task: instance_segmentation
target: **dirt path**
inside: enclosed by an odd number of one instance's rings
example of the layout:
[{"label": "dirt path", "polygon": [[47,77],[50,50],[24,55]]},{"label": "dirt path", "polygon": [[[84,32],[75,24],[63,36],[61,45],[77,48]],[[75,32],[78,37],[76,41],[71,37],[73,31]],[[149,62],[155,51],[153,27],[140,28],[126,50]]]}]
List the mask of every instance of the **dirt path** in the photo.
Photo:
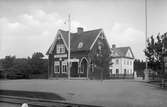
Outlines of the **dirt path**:
[{"label": "dirt path", "polygon": [[162,90],[158,89],[155,87],[151,87],[146,84],[146,83],[134,81],[132,80],[108,80],[101,82],[102,81],[88,80],[10,80],[6,81],[0,81],[0,88],[3,89],[23,90],[32,91],[53,92],[57,93],[68,100],[68,101],[80,103],[93,104],[102,105],[110,107],[112,106],[117,107],[158,107],[166,107],[167,103],[167,91]]}]

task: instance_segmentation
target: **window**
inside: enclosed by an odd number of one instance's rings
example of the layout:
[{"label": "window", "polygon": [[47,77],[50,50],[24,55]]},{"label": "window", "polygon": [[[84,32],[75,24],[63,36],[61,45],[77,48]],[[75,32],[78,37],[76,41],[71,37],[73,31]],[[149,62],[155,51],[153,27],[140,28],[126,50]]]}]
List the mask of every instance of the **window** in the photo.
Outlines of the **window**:
[{"label": "window", "polygon": [[132,74],[132,68],[130,71],[130,74]]},{"label": "window", "polygon": [[127,68],[127,74],[129,74],[129,70]]},{"label": "window", "polygon": [[130,61],[130,65],[132,65],[132,61]]},{"label": "window", "polygon": [[83,46],[83,42],[79,42],[78,47],[78,48],[82,48]]},{"label": "window", "polygon": [[119,74],[119,69],[116,69],[116,74]]},{"label": "window", "polygon": [[65,48],[63,44],[58,44],[56,48],[57,49],[56,52],[59,53],[65,53]]},{"label": "window", "polygon": [[124,64],[126,64],[126,60],[124,58]]},{"label": "window", "polygon": [[54,72],[56,73],[60,73],[60,63],[57,61],[55,61],[54,66]]},{"label": "window", "polygon": [[119,64],[119,60],[117,58],[116,60],[116,64]]},{"label": "window", "polygon": [[61,39],[60,35],[58,35],[57,38],[59,41]]},{"label": "window", "polygon": [[126,69],[124,69],[124,75],[126,75]]},{"label": "window", "polygon": [[98,52],[96,52],[100,55],[102,55],[102,47],[103,43],[99,41],[98,44],[98,48],[97,46]]},{"label": "window", "polygon": [[127,60],[127,65],[129,65],[129,60]]},{"label": "window", "polygon": [[67,63],[68,62],[64,61],[62,63],[62,73],[67,73]]}]

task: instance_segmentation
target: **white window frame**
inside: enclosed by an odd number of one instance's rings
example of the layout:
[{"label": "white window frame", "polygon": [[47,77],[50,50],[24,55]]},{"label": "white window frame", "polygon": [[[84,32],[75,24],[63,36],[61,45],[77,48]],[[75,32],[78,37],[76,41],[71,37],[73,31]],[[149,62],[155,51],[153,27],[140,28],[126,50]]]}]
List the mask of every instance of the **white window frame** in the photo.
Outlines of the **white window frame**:
[{"label": "white window frame", "polygon": [[129,60],[127,60],[127,65],[129,65]]},{"label": "white window frame", "polygon": [[[56,61],[54,63],[54,73],[60,73],[60,62]],[[58,70],[56,70],[56,67],[58,67]]]},{"label": "white window frame", "polygon": [[[63,61],[62,64],[62,73],[67,73],[67,61]],[[66,72],[65,70],[66,67]]]},{"label": "white window frame", "polygon": [[132,65],[132,61],[130,61],[130,65]]},{"label": "white window frame", "polygon": [[119,59],[116,59],[116,63],[118,66],[119,62]]},{"label": "white window frame", "polygon": [[61,53],[65,53],[65,45],[63,44],[57,44],[56,49],[56,53],[59,53],[57,54]]}]

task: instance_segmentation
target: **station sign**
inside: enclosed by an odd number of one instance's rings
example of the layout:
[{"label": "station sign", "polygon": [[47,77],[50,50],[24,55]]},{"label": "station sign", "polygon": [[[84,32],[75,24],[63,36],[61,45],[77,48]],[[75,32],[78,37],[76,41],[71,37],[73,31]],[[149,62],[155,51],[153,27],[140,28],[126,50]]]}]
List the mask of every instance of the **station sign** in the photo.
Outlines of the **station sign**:
[{"label": "station sign", "polygon": [[61,54],[57,55],[54,55],[55,58],[58,58],[67,57],[67,54]]}]

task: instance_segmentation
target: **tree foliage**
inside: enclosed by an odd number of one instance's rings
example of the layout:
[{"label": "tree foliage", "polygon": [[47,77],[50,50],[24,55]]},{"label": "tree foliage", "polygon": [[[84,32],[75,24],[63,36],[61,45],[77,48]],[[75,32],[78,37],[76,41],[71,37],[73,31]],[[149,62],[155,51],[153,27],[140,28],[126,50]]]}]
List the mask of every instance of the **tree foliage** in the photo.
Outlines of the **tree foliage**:
[{"label": "tree foliage", "polygon": [[167,35],[167,33],[165,33],[161,35],[159,34],[155,36],[151,36],[147,41],[147,47],[144,52],[148,60],[148,67],[154,70],[157,70],[162,69],[162,64],[163,56],[162,56],[164,49],[164,45],[166,44],[167,40],[166,41]]},{"label": "tree foliage", "polygon": [[5,70],[7,70],[11,68],[14,64],[14,60],[17,58],[14,56],[7,56],[3,59],[5,60],[2,60],[2,65]]},{"label": "tree foliage", "polygon": [[26,58],[17,58],[14,56],[7,56],[3,59],[1,60],[2,64],[2,66],[5,70],[4,74],[5,73],[6,73],[5,76],[7,73],[7,76],[11,76],[14,75],[12,76],[22,75],[22,78],[28,78],[32,75],[37,74],[47,74],[48,65],[48,61],[47,59],[43,59],[44,55],[40,52],[36,52],[32,55],[31,59],[30,57]]},{"label": "tree foliage", "polygon": [[[95,65],[96,70],[96,74],[98,71],[103,74],[99,74],[103,77],[99,77],[104,79],[107,78],[109,75],[109,66],[111,65],[110,61],[111,62],[110,50],[109,47],[106,46],[108,45],[102,44],[102,46],[99,50],[99,48],[96,48],[93,54],[92,55],[92,61]],[[100,45],[98,43],[98,46],[97,47]]]},{"label": "tree foliage", "polygon": [[146,65],[144,61],[137,59],[135,59],[134,64],[134,71],[136,71],[137,75],[137,76],[142,77],[144,76],[144,72],[145,66]]}]

